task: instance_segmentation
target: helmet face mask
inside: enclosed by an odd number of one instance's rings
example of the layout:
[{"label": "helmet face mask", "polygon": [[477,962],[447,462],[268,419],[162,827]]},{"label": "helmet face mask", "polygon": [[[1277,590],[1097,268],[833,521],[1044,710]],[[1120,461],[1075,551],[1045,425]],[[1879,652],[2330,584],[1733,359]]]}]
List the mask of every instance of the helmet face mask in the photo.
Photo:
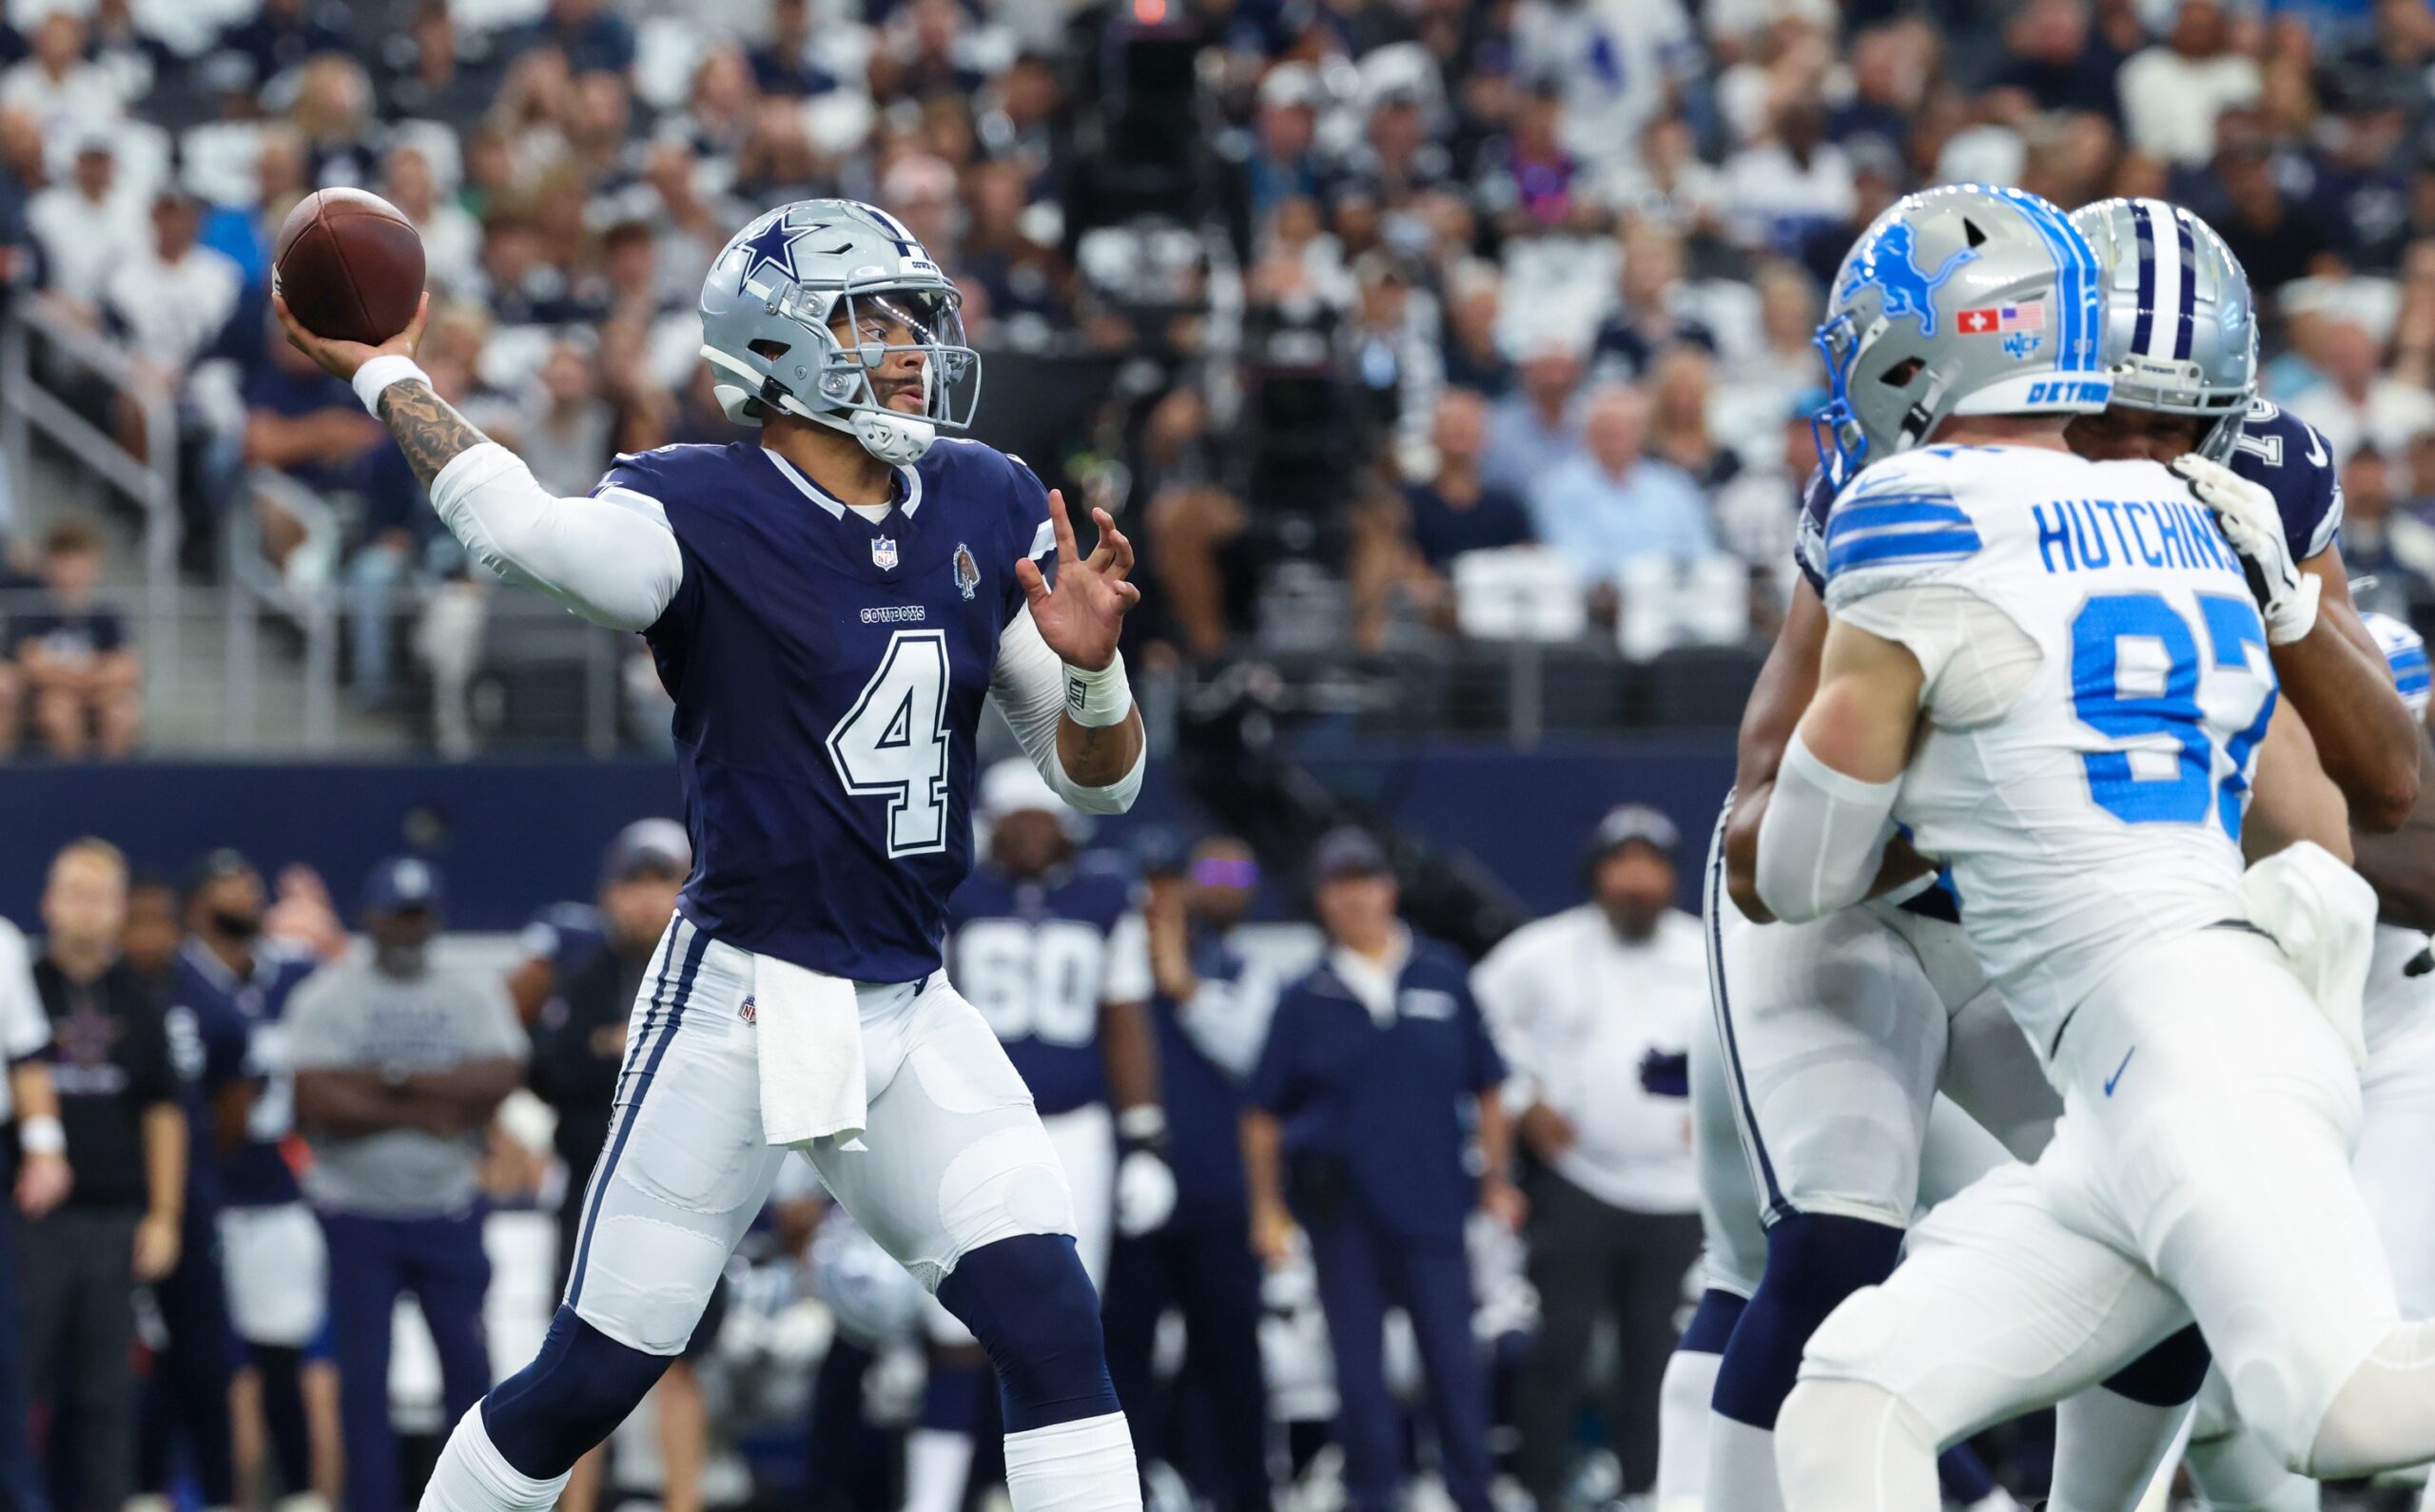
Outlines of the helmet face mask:
[{"label": "helmet face mask", "polygon": [[[961,293],[892,217],[855,201],[801,201],[757,219],[732,239],[713,264],[703,289],[704,358],[714,369],[714,390],[730,420],[759,426],[774,411],[847,431],[881,460],[901,466],[919,459],[941,433],[967,430],[978,403],[981,360],[967,342],[960,314]],[[921,408],[909,412],[887,403],[910,380],[918,385]]]},{"label": "helmet face mask", "polygon": [[2110,298],[2103,354],[2114,379],[2113,402],[2119,407],[2202,419],[2197,451],[2219,463],[2230,459],[2256,388],[2258,361],[2252,292],[2237,258],[2216,233],[2194,215],[2158,200],[2113,199],[2074,211],[2072,223],[2086,236],[2105,268]]}]

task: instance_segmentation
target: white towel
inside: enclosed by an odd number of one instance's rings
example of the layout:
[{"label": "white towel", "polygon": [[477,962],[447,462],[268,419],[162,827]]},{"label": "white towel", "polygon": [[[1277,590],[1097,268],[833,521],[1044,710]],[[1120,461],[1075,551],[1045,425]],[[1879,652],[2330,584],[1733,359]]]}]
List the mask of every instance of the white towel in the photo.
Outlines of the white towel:
[{"label": "white towel", "polygon": [[2312,842],[2300,842],[2248,868],[2240,888],[2250,921],[2275,940],[2357,1064],[2366,1063],[2362,1000],[2371,955],[2378,905],[2372,887],[2348,866]]},{"label": "white towel", "polygon": [[852,981],[818,973],[766,956],[756,957],[753,990],[762,1112],[766,1143],[791,1148],[830,1136],[852,1149],[867,1122],[867,1094],[856,989]]}]

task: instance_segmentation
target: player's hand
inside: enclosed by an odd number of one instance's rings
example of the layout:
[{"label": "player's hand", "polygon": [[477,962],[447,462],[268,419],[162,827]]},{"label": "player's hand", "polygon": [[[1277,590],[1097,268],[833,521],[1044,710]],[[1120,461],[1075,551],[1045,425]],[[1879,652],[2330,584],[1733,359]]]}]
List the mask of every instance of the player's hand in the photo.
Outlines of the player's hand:
[{"label": "player's hand", "polygon": [[1281,1202],[1262,1200],[1255,1202],[1252,1214],[1251,1245],[1255,1254],[1267,1266],[1273,1267],[1284,1264],[1293,1257],[1297,1231],[1289,1211]]},{"label": "player's hand", "polygon": [[2195,454],[2184,455],[2168,466],[2189,484],[2194,495],[2212,512],[2229,543],[2241,559],[2252,592],[2262,611],[2269,643],[2280,646],[2301,640],[2314,628],[2321,591],[2317,578],[2297,567],[2283,531],[2279,510],[2269,491],[2240,476],[2226,466]]},{"label": "player's hand", "polygon": [[419,300],[414,318],[403,331],[378,345],[321,338],[305,329],[292,314],[275,286],[271,298],[273,309],[290,344],[313,359],[322,369],[341,380],[351,382],[357,371],[375,356],[393,355],[412,357],[419,342],[428,315],[430,296],[426,292]]},{"label": "player's hand", "polygon": [[1027,558],[1017,563],[1016,572],[1042,637],[1065,664],[1090,672],[1106,669],[1116,658],[1121,617],[1140,599],[1140,589],[1126,580],[1135,563],[1134,550],[1105,510],[1093,509],[1092,517],[1099,530],[1098,543],[1087,558],[1081,555],[1060,491],[1050,491],[1047,503],[1057,549],[1057,575],[1053,591],[1037,563]]},{"label": "player's hand", "polygon": [[1543,1102],[1536,1102],[1516,1119],[1516,1130],[1533,1153],[1543,1160],[1551,1162],[1577,1144],[1577,1132],[1570,1120],[1558,1111]]},{"label": "player's hand", "polygon": [[134,1235],[132,1265],[135,1279],[147,1284],[162,1279],[173,1270],[178,1261],[181,1245],[178,1220],[174,1215],[150,1212],[139,1224]]},{"label": "player's hand", "polygon": [[39,1219],[66,1199],[73,1186],[72,1171],[64,1155],[51,1152],[27,1155],[21,1165],[14,1194],[19,1211],[29,1219]]},{"label": "player's hand", "polygon": [[1493,1175],[1483,1179],[1480,1191],[1480,1208],[1510,1232],[1518,1232],[1527,1219],[1529,1212],[1529,1201],[1512,1180],[1501,1175]]},{"label": "player's hand", "polygon": [[1120,1235],[1129,1238],[1139,1237],[1164,1226],[1174,1213],[1178,1198],[1177,1183],[1171,1168],[1155,1151],[1138,1148],[1124,1156],[1118,1169],[1115,1194],[1116,1222]]}]

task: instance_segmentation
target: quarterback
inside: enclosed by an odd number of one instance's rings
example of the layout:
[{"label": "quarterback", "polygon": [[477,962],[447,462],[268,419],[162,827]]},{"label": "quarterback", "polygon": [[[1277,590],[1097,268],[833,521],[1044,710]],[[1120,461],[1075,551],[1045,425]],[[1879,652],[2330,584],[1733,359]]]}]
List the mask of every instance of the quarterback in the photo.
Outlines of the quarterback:
[{"label": "quarterback", "polygon": [[458,1423],[423,1498],[432,1512],[536,1512],[554,1503],[573,1464],[626,1416],[688,1341],[712,1286],[790,1149],[804,1150],[839,1203],[982,1342],[1000,1376],[1008,1485],[1019,1511],[1140,1507],[1131,1443],[1106,1374],[1095,1293],[1075,1249],[1073,1203],[1056,1152],[999,1040],[941,970],[947,898],[970,867],[976,725],[994,697],[1033,762],[1066,804],[1120,812],[1138,792],[1145,747],[1117,647],[1133,552],[1103,513],[1096,550],[1082,555],[1062,504],[1019,460],[961,436],[977,395],[979,356],[964,343],[955,288],[901,223],[872,205],[820,199],[770,210],[736,234],[712,265],[701,295],[705,357],[725,412],[757,437],[621,456],[589,497],[556,498],[439,397],[411,358],[421,321],[379,349],[313,338],[278,306],[291,340],[353,387],[397,438],[444,520],[477,560],[599,624],[644,633],[670,693],[694,867],[632,1018],[611,1142],[591,1182],[567,1289],[538,1356]]}]

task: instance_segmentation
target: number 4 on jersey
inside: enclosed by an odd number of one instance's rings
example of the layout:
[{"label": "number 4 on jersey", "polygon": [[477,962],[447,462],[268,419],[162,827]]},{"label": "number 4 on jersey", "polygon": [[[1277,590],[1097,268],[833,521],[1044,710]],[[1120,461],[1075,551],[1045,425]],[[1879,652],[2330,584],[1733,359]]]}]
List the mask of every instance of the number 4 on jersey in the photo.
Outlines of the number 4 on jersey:
[{"label": "number 4 on jersey", "polygon": [[945,727],[948,661],[943,631],[899,631],[891,637],[878,667],[855,703],[828,736],[828,749],[840,779],[849,794],[887,797],[887,850],[892,858],[945,850],[948,746]]}]

